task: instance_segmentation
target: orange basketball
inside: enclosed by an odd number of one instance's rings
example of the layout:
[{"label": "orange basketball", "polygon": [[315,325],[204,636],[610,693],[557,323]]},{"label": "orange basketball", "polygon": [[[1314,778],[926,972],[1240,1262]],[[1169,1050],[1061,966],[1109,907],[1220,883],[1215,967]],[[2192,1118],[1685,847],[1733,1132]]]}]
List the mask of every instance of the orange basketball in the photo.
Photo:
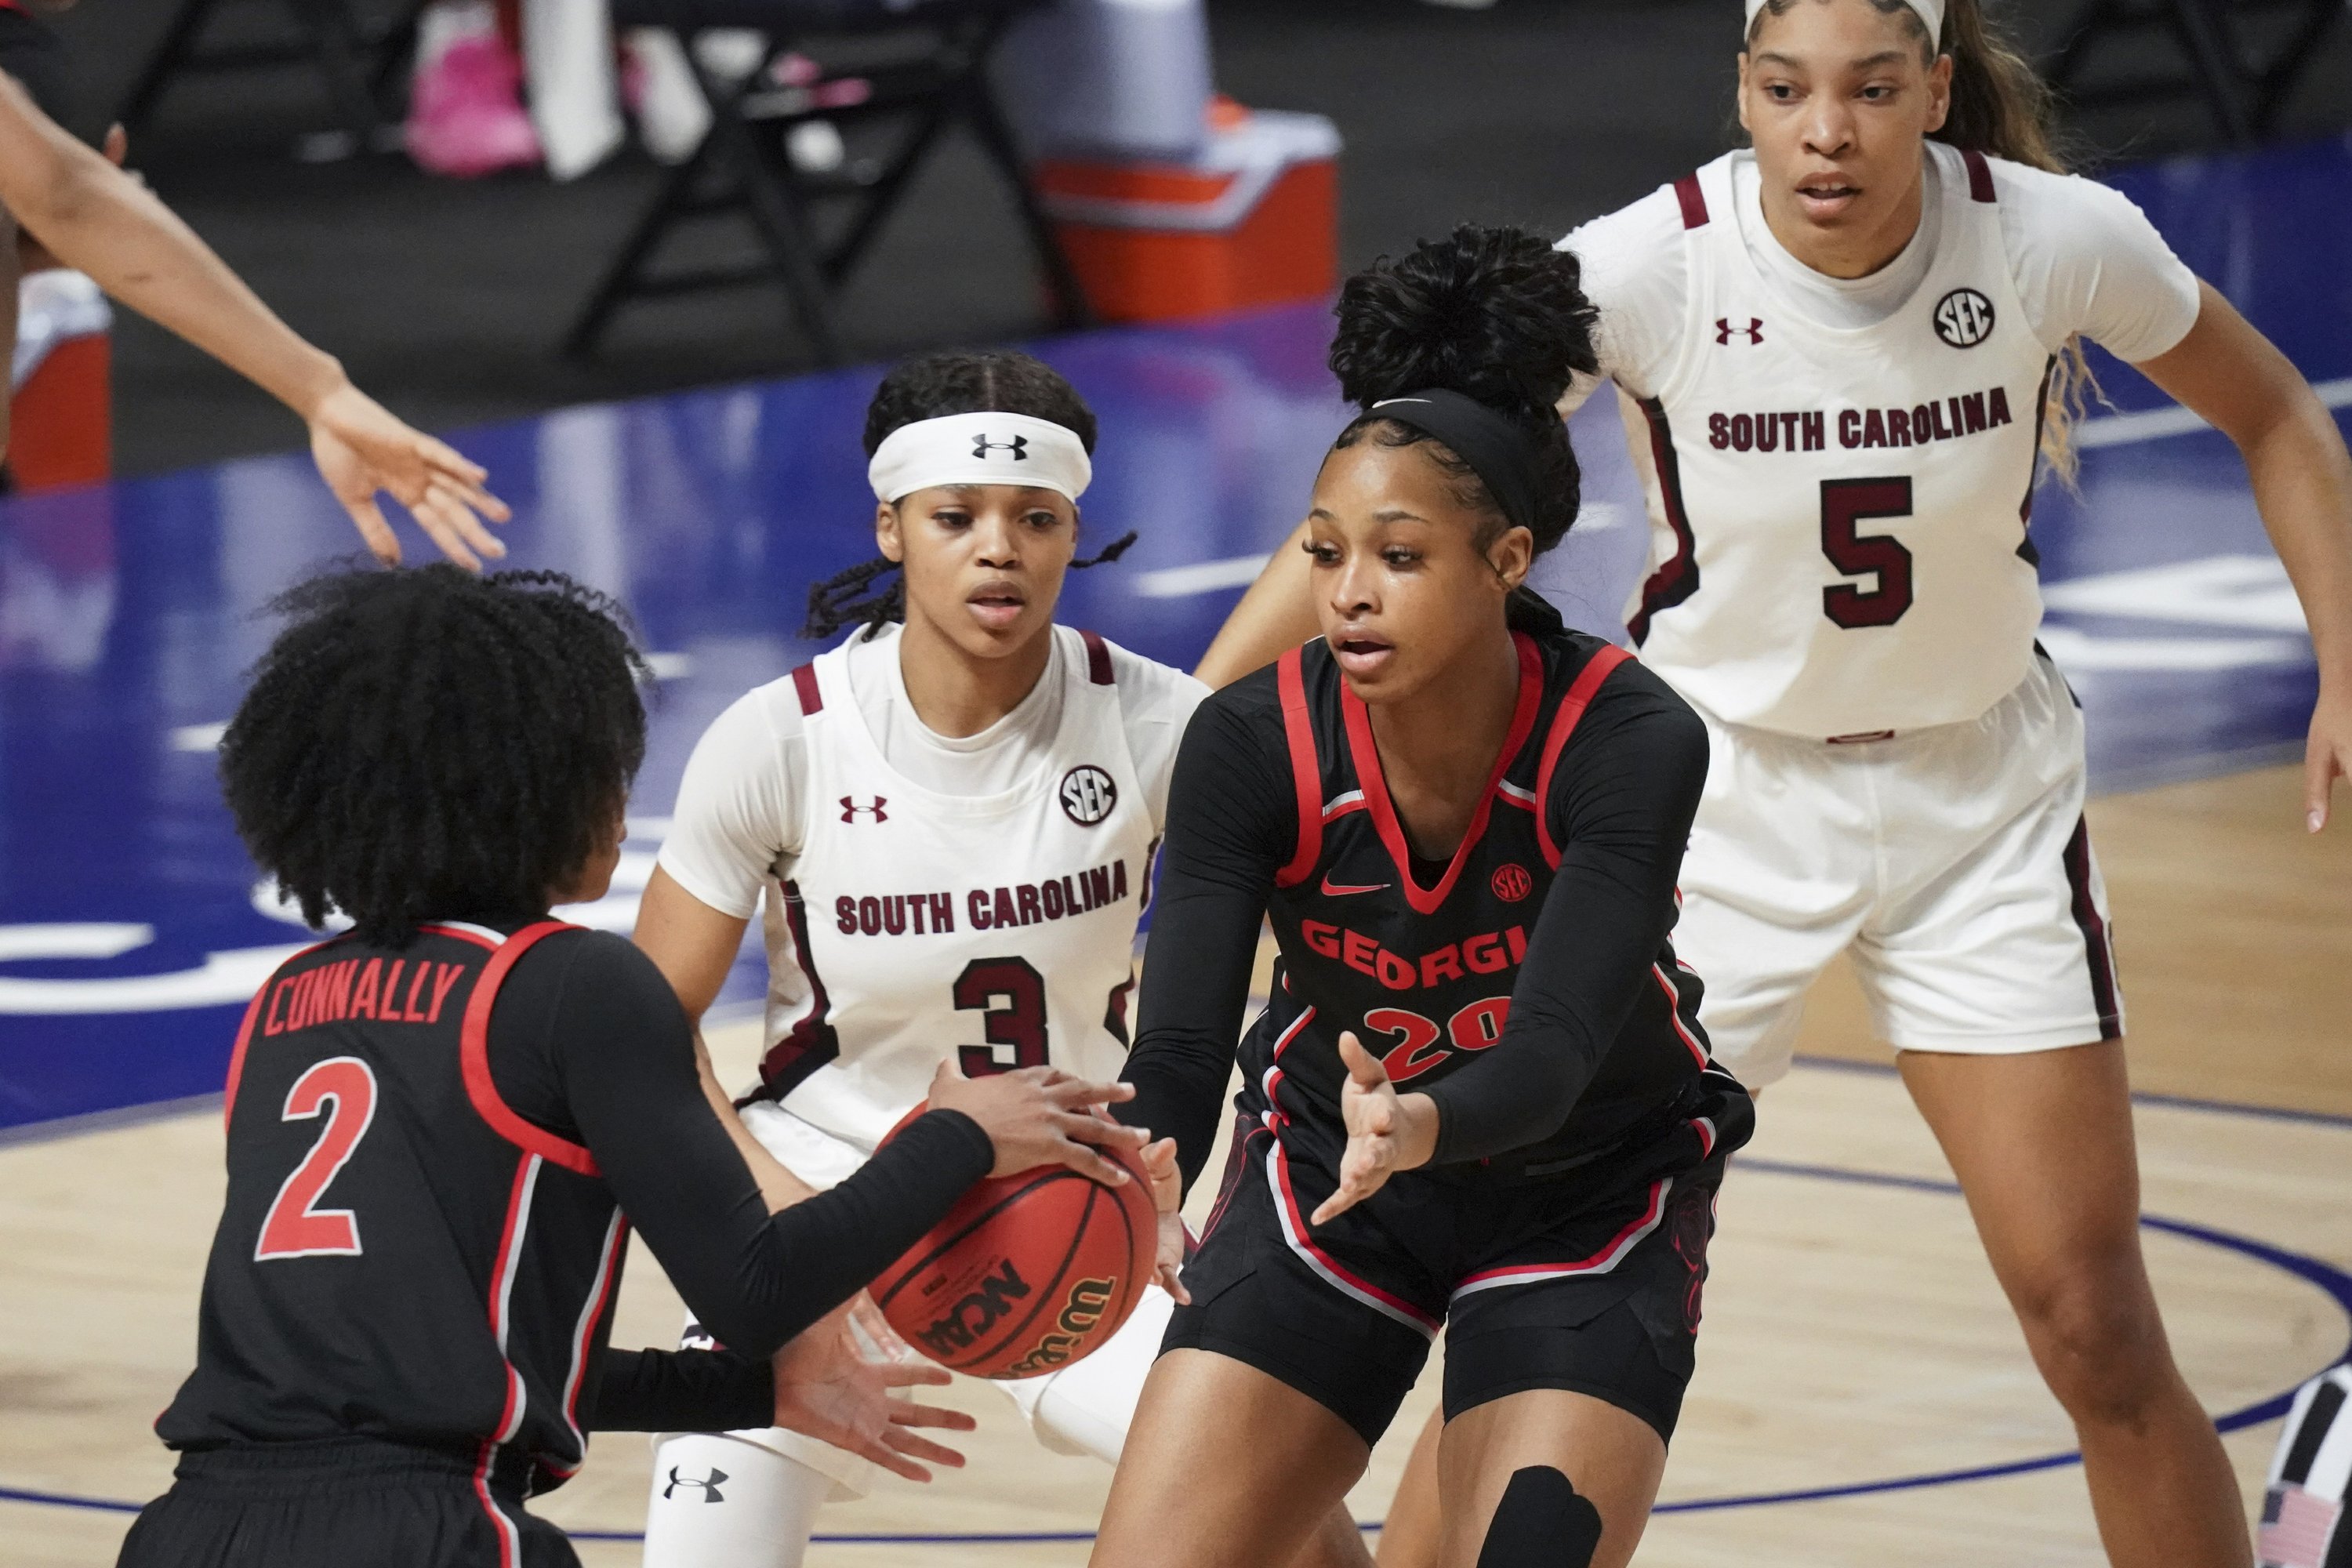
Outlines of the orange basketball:
[{"label": "orange basketball", "polygon": [[[935,1227],[871,1284],[871,1294],[896,1331],[923,1354],[949,1369],[987,1378],[1017,1379],[1044,1374],[1077,1361],[1109,1339],[1129,1316],[1152,1276],[1156,1252],[1156,1215],[1149,1182],[1138,1161],[1123,1151],[1106,1149],[1102,1152],[1129,1170],[1131,1181],[1115,1189],[1061,1166],[1044,1166],[977,1183]],[[899,1126],[927,1109],[919,1104]]]}]

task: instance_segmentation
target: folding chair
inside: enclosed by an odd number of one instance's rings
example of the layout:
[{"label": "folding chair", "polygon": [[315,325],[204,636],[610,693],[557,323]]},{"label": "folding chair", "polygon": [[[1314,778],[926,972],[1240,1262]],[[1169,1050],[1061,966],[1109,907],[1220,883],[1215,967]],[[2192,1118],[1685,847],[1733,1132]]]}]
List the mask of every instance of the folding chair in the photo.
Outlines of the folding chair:
[{"label": "folding chair", "polygon": [[[1054,298],[1058,325],[1084,325],[1087,312],[1074,273],[1028,181],[1013,136],[985,78],[988,57],[1012,19],[1039,0],[614,0],[615,25],[666,26],[678,33],[712,114],[710,128],[692,157],[670,173],[578,315],[562,346],[570,356],[591,353],[620,308],[632,301],[771,279],[780,280],[796,320],[824,364],[838,364],[843,358],[832,300],[904,196],[914,174],[952,124],[966,127],[1009,186]],[[793,127],[820,118],[847,126],[883,116],[908,121],[895,152],[872,163],[818,175],[796,167],[786,142]],[[653,266],[655,250],[681,223],[717,215],[747,218],[765,258],[747,266],[680,270]],[[841,70],[814,84],[779,86],[778,63],[821,39],[924,43],[919,53]],[[706,68],[690,44],[696,32],[718,27],[756,29],[768,40],[760,68],[739,79],[720,79]],[[824,201],[846,210],[835,238],[821,237],[814,207]],[[823,89],[853,79],[854,94]]]},{"label": "folding chair", "polygon": [[389,16],[370,21],[347,0],[281,0],[299,30],[299,37],[234,46],[202,47],[202,37],[226,0],[178,0],[169,26],[126,94],[115,116],[135,137],[177,77],[184,72],[233,70],[309,63],[316,68],[342,125],[360,152],[381,145],[397,130],[386,101],[396,87],[394,78],[413,55],[420,16],[429,0],[400,0]]},{"label": "folding chair", "polygon": [[[2224,140],[2243,147],[2273,132],[2288,99],[2316,55],[2319,45],[2347,10],[2347,0],[2088,0],[2050,75],[2077,108],[2134,104],[2189,95],[2200,96]],[[2186,60],[2187,73],[2155,74],[2087,87],[2081,85],[2093,54],[2102,46],[2135,35],[2165,32]],[[2276,36],[2265,58],[2246,41],[2249,24],[2270,24]]]}]

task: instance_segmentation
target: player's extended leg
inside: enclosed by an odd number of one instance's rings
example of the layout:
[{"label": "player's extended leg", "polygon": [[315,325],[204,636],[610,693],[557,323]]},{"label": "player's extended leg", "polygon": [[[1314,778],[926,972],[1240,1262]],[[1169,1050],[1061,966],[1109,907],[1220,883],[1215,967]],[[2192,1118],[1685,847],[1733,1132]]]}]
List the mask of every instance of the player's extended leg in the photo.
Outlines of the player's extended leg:
[{"label": "player's extended leg", "polygon": [[1667,1449],[1658,1434],[1643,1419],[1597,1398],[1564,1390],[1537,1388],[1482,1404],[1446,1422],[1437,1454],[1442,1521],[1436,1563],[1447,1568],[1623,1568],[1640,1542],[1663,1475]]},{"label": "player's extended leg", "polygon": [[1312,1397],[1240,1361],[1209,1351],[1178,1348],[1160,1356],[1148,1380],[1116,1474],[1090,1563],[1094,1568],[1255,1568],[1290,1562],[1330,1531],[1330,1521],[1369,1459],[1370,1446],[1346,1421]]},{"label": "player's extended leg", "polygon": [[2041,1372],[2075,1425],[2101,1539],[2116,1568],[2242,1568],[2252,1553],[2235,1479],[2212,1424],[2175,1366],[2138,1244],[2138,1175],[2122,1041],[2005,1056],[1903,1051],[1902,1076],[1955,1169],[1996,1275],[2017,1313]]}]

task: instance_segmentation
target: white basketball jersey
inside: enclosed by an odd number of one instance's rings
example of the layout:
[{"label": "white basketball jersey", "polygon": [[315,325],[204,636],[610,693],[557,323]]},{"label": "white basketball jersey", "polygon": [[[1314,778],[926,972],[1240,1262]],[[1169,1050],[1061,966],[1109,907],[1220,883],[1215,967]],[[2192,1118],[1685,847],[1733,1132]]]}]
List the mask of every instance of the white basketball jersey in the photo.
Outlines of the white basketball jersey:
[{"label": "white basketball jersey", "polygon": [[2052,358],[2028,323],[2005,252],[1991,168],[1981,156],[1931,142],[1943,205],[1937,250],[1922,286],[1892,318],[1849,331],[1805,321],[1765,279],[1741,236],[1729,155],[1677,182],[1690,282],[1681,352],[1653,399],[1626,399],[1628,437],[1648,492],[1653,531],[1649,569],[1630,606],[1627,625],[1646,662],[1697,705],[1727,721],[1826,740],[1973,720],[2018,685],[2026,673],[2041,611],[2035,555],[2025,531]]},{"label": "white basketball jersey", "polygon": [[1155,847],[1146,796],[1129,753],[1108,647],[1092,634],[1054,627],[1063,646],[1046,678],[1067,682],[1051,760],[1013,788],[985,797],[940,795],[909,781],[886,760],[852,694],[845,644],[793,672],[805,731],[809,811],[801,851],[789,881],[770,887],[764,911],[771,977],[762,1091],[818,1129],[868,1151],[925,1093],[940,1061],[957,1054],[967,1075],[1049,1063],[1098,1082],[1116,1079],[1125,1061],[1134,937]]}]

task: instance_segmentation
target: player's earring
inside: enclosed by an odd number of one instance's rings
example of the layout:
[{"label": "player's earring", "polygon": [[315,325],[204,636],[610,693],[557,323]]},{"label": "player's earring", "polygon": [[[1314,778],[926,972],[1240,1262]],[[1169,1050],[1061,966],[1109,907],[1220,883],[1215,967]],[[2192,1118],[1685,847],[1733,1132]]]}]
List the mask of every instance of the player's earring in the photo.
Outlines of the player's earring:
[{"label": "player's earring", "polygon": [[1577,1493],[1568,1477],[1555,1467],[1538,1465],[1523,1468],[1513,1474],[1493,1516],[1477,1560],[1478,1568],[1589,1568],[1601,1538],[1602,1521],[1595,1505]]}]

